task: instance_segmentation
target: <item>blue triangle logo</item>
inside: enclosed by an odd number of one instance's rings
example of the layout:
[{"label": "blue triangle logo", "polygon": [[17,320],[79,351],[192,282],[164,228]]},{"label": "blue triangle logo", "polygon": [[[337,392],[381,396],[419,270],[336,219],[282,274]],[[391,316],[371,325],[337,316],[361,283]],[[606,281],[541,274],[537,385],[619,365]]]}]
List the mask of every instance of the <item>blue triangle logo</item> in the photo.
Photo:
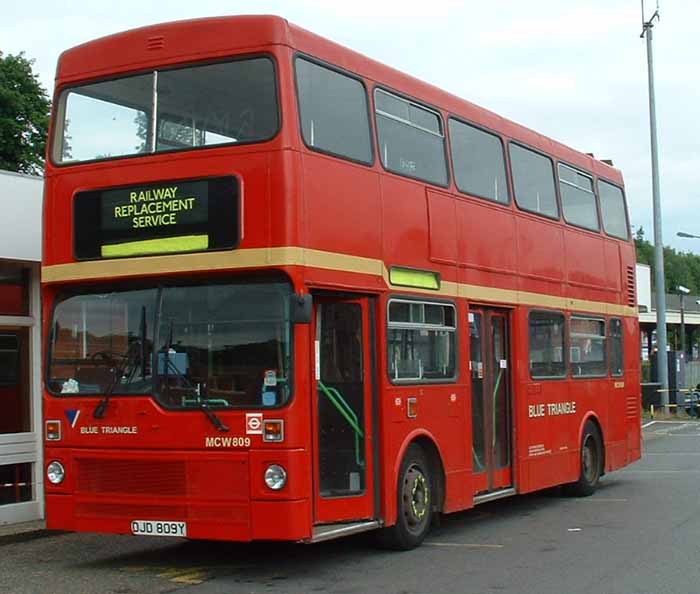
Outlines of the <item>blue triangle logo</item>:
[{"label": "blue triangle logo", "polygon": [[74,428],[77,422],[80,415],[80,409],[65,409],[65,414],[72,428]]}]

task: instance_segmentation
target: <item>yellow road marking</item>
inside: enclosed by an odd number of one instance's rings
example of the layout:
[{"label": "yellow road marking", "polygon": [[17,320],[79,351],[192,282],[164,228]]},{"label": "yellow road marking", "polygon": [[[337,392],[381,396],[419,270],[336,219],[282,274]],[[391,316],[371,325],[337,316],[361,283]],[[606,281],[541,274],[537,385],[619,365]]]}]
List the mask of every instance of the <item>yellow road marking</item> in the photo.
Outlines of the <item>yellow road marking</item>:
[{"label": "yellow road marking", "polygon": [[121,568],[124,571],[135,573],[153,573],[159,577],[174,583],[193,585],[198,585],[209,579],[209,575],[204,567],[177,567],[155,566],[134,565]]},{"label": "yellow road marking", "polygon": [[187,584],[191,585],[195,585],[200,584],[207,580],[209,576],[202,571],[195,571],[187,574],[181,575],[170,580],[171,582]]},{"label": "yellow road marking", "polygon": [[176,583],[195,584],[200,584],[207,579],[207,575],[202,568],[171,568],[157,574],[160,577],[167,579],[172,582]]}]

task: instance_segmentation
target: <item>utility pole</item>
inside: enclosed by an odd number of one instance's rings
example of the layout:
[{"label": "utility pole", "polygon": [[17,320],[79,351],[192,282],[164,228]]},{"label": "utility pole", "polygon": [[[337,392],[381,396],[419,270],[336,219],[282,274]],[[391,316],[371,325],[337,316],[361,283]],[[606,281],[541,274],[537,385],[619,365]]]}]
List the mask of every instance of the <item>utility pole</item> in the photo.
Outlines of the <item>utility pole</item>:
[{"label": "utility pole", "polygon": [[690,289],[682,285],[677,285],[677,291],[679,296],[680,302],[680,324],[681,342],[681,346],[682,358],[685,364],[686,342],[685,326],[684,315],[684,297],[690,293]]},{"label": "utility pole", "polygon": [[668,380],[667,335],[664,262],[663,257],[662,223],[658,158],[658,148],[654,80],[652,38],[652,33],[654,22],[660,20],[658,4],[652,16],[645,22],[644,7],[644,0],[641,0],[642,10],[642,32],[640,37],[646,37],[646,47],[647,51],[651,150],[654,229],[655,257],[655,276],[657,327],[657,369],[661,392],[661,405],[666,411],[669,403]]}]

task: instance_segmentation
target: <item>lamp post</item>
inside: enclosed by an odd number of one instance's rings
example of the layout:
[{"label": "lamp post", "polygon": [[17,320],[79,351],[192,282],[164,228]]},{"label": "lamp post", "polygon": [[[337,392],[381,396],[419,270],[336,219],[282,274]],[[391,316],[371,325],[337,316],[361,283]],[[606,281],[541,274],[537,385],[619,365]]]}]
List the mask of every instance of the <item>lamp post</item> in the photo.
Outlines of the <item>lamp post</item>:
[{"label": "lamp post", "polygon": [[[691,360],[693,359],[693,355],[695,351],[695,350],[692,339],[694,332],[691,331]],[[696,305],[700,305],[700,299],[694,301]]]},{"label": "lamp post", "polygon": [[678,231],[677,234],[678,237],[687,238],[691,238],[700,239],[700,236],[681,231]]},{"label": "lamp post", "polygon": [[680,300],[680,322],[681,344],[681,348],[682,358],[685,363],[686,343],[684,316],[684,296],[690,293],[690,289],[682,285],[678,285],[677,289]]},{"label": "lamp post", "polygon": [[658,378],[661,390],[661,404],[664,409],[669,405],[667,356],[665,286],[662,229],[662,216],[658,159],[658,147],[654,79],[652,40],[652,31],[655,23],[659,18],[658,0],[656,9],[649,19],[645,20],[644,0],[641,0],[642,16],[642,32],[640,37],[646,38],[648,74],[651,154],[652,166],[652,188],[654,232],[654,268],[656,295],[657,329],[657,362]]}]

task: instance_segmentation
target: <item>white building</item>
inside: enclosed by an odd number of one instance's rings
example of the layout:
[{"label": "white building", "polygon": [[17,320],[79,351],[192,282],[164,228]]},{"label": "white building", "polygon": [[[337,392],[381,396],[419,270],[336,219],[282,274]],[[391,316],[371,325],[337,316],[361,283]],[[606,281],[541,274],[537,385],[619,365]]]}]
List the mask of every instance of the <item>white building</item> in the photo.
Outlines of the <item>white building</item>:
[{"label": "white building", "polygon": [[43,180],[39,177],[0,171],[0,519],[0,525],[43,518],[43,486],[41,391],[41,337],[40,276]]}]

